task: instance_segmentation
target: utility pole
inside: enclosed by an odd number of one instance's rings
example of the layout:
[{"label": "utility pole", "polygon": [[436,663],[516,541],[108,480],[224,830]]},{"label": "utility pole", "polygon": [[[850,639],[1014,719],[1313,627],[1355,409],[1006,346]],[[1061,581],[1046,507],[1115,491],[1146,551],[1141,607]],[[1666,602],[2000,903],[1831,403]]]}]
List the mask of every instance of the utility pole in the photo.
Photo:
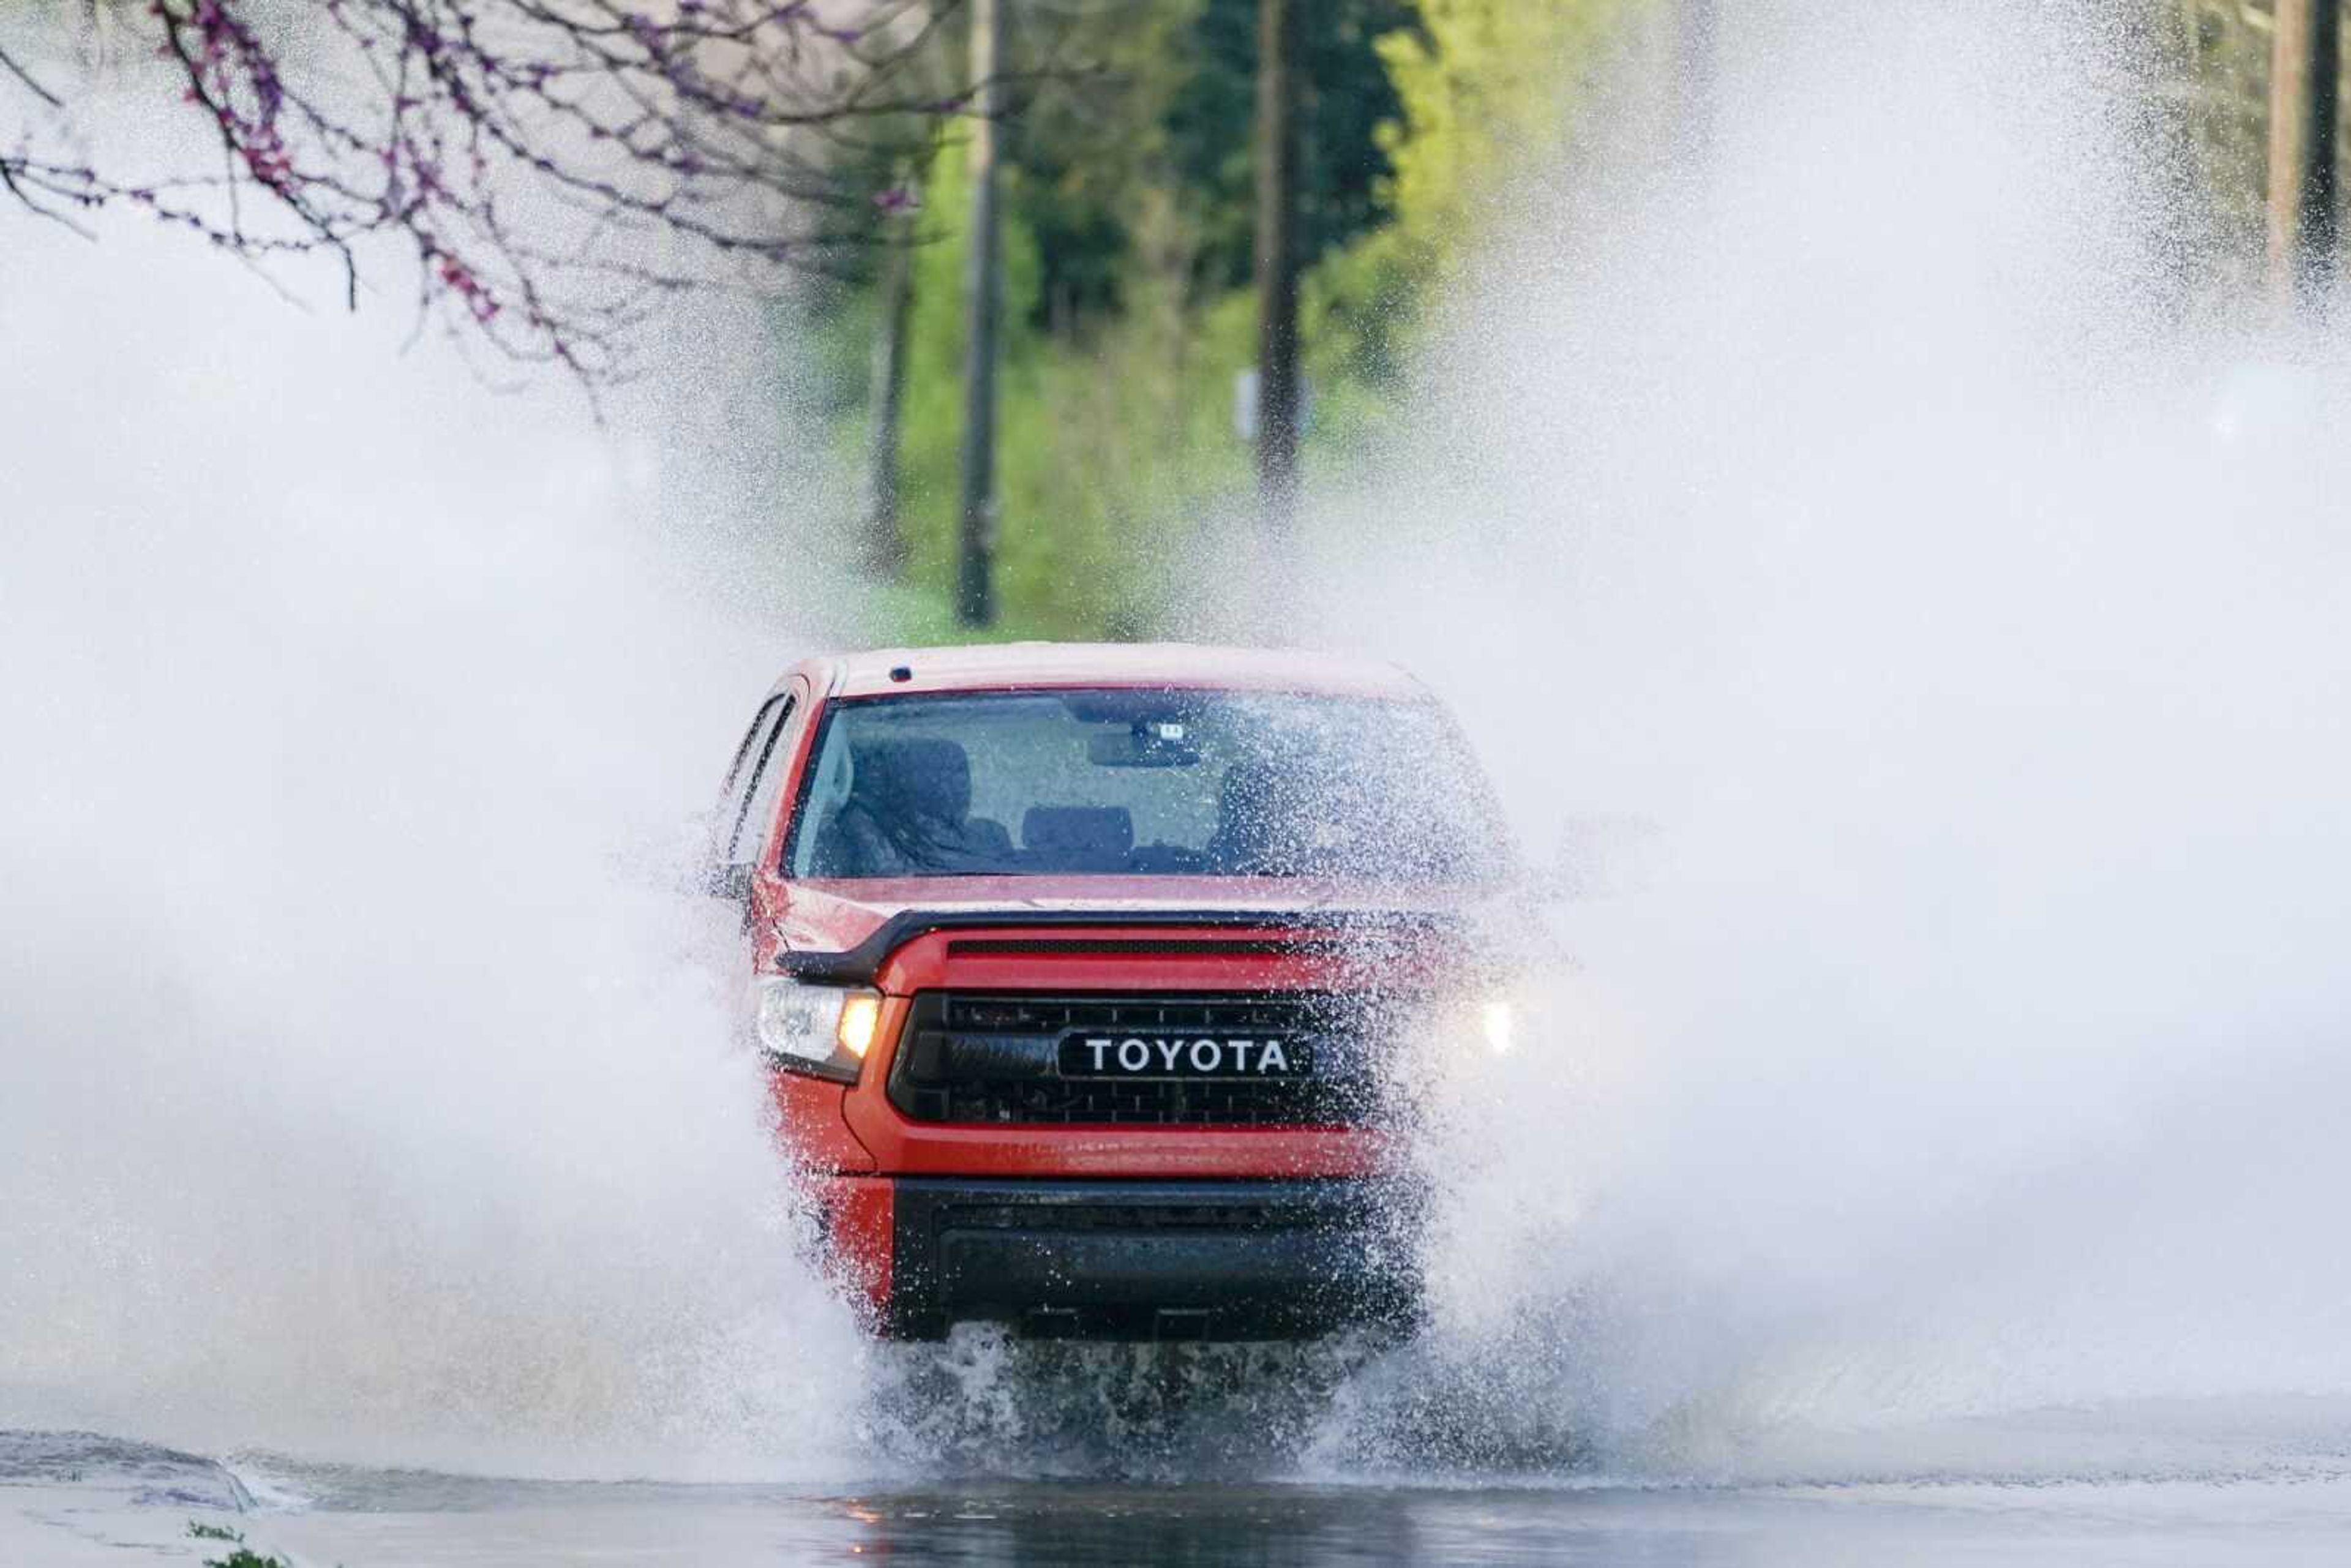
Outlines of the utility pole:
[{"label": "utility pole", "polygon": [[878,576],[895,577],[904,565],[904,542],[899,517],[899,462],[906,337],[913,289],[911,214],[917,209],[910,179],[905,207],[883,219],[882,267],[877,300],[879,318],[870,372],[872,417],[868,528],[863,543],[865,566]]},{"label": "utility pole", "polygon": [[1277,539],[1288,536],[1296,500],[1299,397],[1298,349],[1298,248],[1295,235],[1298,133],[1293,71],[1297,34],[1292,0],[1259,0],[1259,41],[1257,81],[1255,266],[1258,299],[1257,458],[1261,520],[1267,533]]},{"label": "utility pole", "polygon": [[2338,234],[2335,148],[2340,65],[2340,0],[2275,0],[2271,80],[2267,206],[2269,277],[2273,296],[2283,306],[2314,304],[2333,280]]},{"label": "utility pole", "polygon": [[966,287],[965,416],[961,458],[958,564],[955,604],[958,622],[967,627],[987,627],[996,619],[992,569],[996,517],[994,471],[999,279],[997,186],[1001,0],[970,0],[971,78],[974,84],[974,118],[969,156],[971,203]]}]

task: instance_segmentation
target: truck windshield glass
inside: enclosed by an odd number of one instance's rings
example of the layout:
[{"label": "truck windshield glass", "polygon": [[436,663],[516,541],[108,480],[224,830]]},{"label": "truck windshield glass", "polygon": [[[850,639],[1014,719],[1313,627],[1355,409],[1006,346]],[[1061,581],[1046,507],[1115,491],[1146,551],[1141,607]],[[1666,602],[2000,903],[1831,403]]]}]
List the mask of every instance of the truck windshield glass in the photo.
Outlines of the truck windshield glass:
[{"label": "truck windshield glass", "polygon": [[1504,862],[1503,839],[1484,783],[1447,720],[1431,704],[1244,691],[1107,689],[852,699],[831,706],[786,857],[792,876],[855,879],[985,874],[1171,874],[1341,878],[1398,882],[1477,882],[1497,875]]}]

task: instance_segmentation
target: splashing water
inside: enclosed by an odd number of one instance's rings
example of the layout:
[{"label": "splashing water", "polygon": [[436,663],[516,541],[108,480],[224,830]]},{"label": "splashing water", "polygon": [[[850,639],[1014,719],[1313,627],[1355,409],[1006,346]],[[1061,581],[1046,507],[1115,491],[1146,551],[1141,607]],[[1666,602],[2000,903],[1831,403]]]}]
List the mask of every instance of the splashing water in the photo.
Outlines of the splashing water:
[{"label": "splashing water", "polygon": [[[1581,966],[1511,1095],[1464,1128],[1437,1283],[1454,1302],[1391,1399],[1471,1406],[1539,1456],[1572,1433],[1620,1466],[1768,1473],[1856,1461],[1900,1467],[1904,1431],[2059,1406],[2268,1396],[2351,1412],[2351,1272],[2323,1239],[2351,1163],[2330,1124],[2350,1080],[2338,943],[2351,912],[2343,624],[2351,541],[2336,526],[2346,454],[2314,438],[2351,387],[2334,339],[2290,361],[2198,285],[2196,207],[2127,114],[2130,59],[2083,14],[1760,6],[1725,19],[1720,107],[1704,162],[1647,186],[1604,170],[1574,193],[1531,192],[1520,235],[1463,295],[1405,455],[1333,519],[1358,544],[1316,567],[1325,632],[1396,655],[1436,679],[1481,737],[1532,841],[1557,841],[1567,814],[1650,820],[1663,848],[1646,886],[1564,912],[1562,935]],[[1922,1438],[1919,1464],[1999,1471],[2020,1458]]]},{"label": "splashing water", "polygon": [[260,1444],[333,1458],[565,1469],[792,1468],[840,1450],[856,1345],[846,1314],[798,1268],[755,1074],[699,952],[712,936],[676,895],[669,852],[710,789],[728,734],[788,653],[790,601],[747,607],[765,559],[744,538],[788,465],[741,442],[785,412],[778,394],[711,346],[758,334],[695,333],[696,361],[598,427],[572,388],[500,396],[432,342],[400,359],[397,319],[298,313],[238,271],[132,226],[98,244],[18,224],[0,264],[11,524],[0,543],[0,725],[12,757],[0,803],[0,1425],[79,1423],[203,1445]]}]

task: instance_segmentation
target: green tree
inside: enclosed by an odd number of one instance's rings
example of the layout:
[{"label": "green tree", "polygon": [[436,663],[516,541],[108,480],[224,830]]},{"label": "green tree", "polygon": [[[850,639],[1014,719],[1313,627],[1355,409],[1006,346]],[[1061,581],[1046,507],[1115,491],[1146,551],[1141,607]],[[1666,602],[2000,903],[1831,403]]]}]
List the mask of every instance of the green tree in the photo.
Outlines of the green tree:
[{"label": "green tree", "polygon": [[[1131,635],[1160,625],[1181,586],[1168,575],[1196,528],[1249,493],[1249,454],[1232,429],[1233,377],[1252,361],[1253,313],[1247,289],[1253,0],[1192,0],[1087,17],[1068,50],[1091,61],[1087,71],[1042,78],[1017,110],[1004,184],[1006,288],[999,394],[998,584],[1004,635]],[[1401,377],[1419,303],[1488,225],[1490,193],[1518,167],[1557,152],[1594,53],[1635,0],[1567,0],[1537,8],[1486,0],[1337,0],[1314,49],[1304,340],[1315,403],[1307,474],[1343,459],[1399,417]],[[956,635],[947,613],[961,366],[962,156],[951,141],[928,180],[905,396],[902,517],[911,552],[904,581],[886,605],[893,634],[924,640]],[[871,308],[854,305],[838,314],[844,439],[862,438],[858,393]]]},{"label": "green tree", "polygon": [[1380,132],[1395,172],[1385,197],[1397,217],[1393,239],[1424,287],[1459,259],[1467,243],[1490,227],[1494,201],[1517,173],[1558,157],[1571,130],[1577,86],[1629,7],[1626,0],[1558,0],[1537,5],[1508,0],[1421,0],[1421,27],[1384,37],[1379,47],[1404,108]]}]

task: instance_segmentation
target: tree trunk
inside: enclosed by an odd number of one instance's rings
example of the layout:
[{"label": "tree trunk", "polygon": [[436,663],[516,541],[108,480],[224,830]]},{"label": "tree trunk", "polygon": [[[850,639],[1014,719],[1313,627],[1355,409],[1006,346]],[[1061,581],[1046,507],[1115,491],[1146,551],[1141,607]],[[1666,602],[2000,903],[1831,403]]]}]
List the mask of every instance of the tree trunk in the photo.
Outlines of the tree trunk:
[{"label": "tree trunk", "polygon": [[887,222],[877,300],[879,319],[871,367],[872,444],[869,471],[869,512],[864,547],[865,566],[877,576],[894,579],[904,568],[906,550],[899,517],[899,465],[906,340],[913,290],[910,224],[894,217]]},{"label": "tree trunk", "polygon": [[1001,101],[998,86],[1001,21],[999,0],[971,0],[971,77],[975,86],[973,136],[970,151],[971,208],[966,287],[965,421],[961,458],[958,566],[956,596],[956,619],[967,627],[985,627],[994,623],[996,609],[992,570],[996,528],[994,486],[995,403],[999,296],[997,183],[998,122]]},{"label": "tree trunk", "polygon": [[2333,281],[2337,237],[2335,147],[2340,47],[2339,0],[2275,0],[2272,59],[2268,184],[2268,260],[2272,291],[2282,303],[2314,303]]},{"label": "tree trunk", "polygon": [[1297,120],[1293,76],[1297,16],[1290,0],[1259,0],[1259,50],[1255,136],[1257,159],[1255,263],[1259,313],[1257,407],[1257,457],[1261,519],[1268,535],[1279,538],[1289,533],[1296,498],[1299,423],[1298,263],[1296,236]]}]

